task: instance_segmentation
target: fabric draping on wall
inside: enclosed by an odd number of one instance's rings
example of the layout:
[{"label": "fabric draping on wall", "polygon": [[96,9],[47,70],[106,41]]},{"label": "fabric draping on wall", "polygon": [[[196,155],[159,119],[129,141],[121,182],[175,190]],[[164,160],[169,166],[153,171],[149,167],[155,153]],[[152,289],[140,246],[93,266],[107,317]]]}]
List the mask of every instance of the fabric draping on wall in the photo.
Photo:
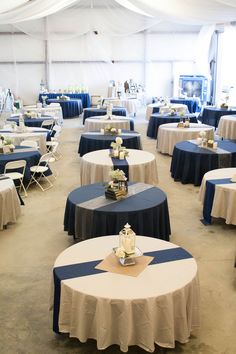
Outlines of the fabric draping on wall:
[{"label": "fabric draping on wall", "polygon": [[196,66],[195,68],[196,70],[196,74],[199,74],[204,75],[208,77],[210,73],[209,59],[209,52],[212,36],[215,30],[215,26],[214,25],[211,25],[207,26],[202,26],[201,30],[200,30],[196,44],[195,62]]}]

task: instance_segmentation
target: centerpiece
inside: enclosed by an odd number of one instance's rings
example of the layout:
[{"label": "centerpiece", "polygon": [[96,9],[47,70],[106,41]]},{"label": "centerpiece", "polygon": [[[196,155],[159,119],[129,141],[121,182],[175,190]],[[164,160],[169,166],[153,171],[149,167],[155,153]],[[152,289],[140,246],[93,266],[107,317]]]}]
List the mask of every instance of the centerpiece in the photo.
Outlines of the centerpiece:
[{"label": "centerpiece", "polygon": [[105,194],[106,198],[111,199],[119,200],[126,196],[128,192],[128,188],[127,179],[123,170],[119,170],[119,169],[114,170],[112,169],[109,173],[110,180],[107,185],[105,189]]},{"label": "centerpiece", "polygon": [[121,137],[116,137],[115,142],[112,142],[110,146],[112,147],[112,149],[110,155],[112,157],[120,159],[120,160],[125,159],[126,156],[128,156],[128,150],[127,152],[126,147],[122,146],[123,141]]},{"label": "centerpiece", "polygon": [[119,233],[119,247],[114,248],[113,250],[115,254],[118,258],[121,265],[126,266],[135,264],[135,258],[140,256],[143,254],[142,253],[139,248],[136,247],[135,240],[136,235],[134,231],[132,230],[130,225],[127,222]]},{"label": "centerpiece", "polygon": [[10,153],[14,152],[15,146],[13,144],[11,139],[3,136],[0,136],[0,153]]},{"label": "centerpiece", "polygon": [[47,95],[43,95],[41,96],[42,102],[42,106],[44,107],[48,106],[47,105],[46,101],[48,97]]},{"label": "centerpiece", "polygon": [[105,126],[104,130],[104,134],[111,135],[117,135],[118,133],[118,129],[117,129],[114,127],[113,127],[109,124]]}]

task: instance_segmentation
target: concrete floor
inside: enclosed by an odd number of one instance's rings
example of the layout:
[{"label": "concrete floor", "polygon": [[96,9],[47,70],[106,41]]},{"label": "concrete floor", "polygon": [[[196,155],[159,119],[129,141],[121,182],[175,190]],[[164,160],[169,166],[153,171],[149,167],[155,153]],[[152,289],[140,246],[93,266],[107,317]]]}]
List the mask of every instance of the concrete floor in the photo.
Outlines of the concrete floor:
[{"label": "concrete floor", "polygon": [[[43,193],[36,187],[32,187],[22,209],[22,215],[16,224],[9,225],[7,230],[0,231],[0,354],[51,354],[55,353],[72,354],[90,354],[101,353],[96,348],[96,342],[91,340],[84,344],[75,339],[71,339],[66,335],[55,335],[52,329],[52,314],[49,310],[49,298],[53,264],[58,254],[73,243],[73,239],[63,231],[63,220],[65,203],[68,193],[80,185],[79,172],[80,164],[77,152],[80,134],[83,129],[81,117],[64,121],[61,143],[62,159],[56,162],[56,168],[60,173],[52,189]],[[212,226],[203,226],[200,222],[202,207],[198,199],[199,188],[191,185],[183,185],[172,180],[169,171],[171,158],[160,154],[156,152],[156,141],[146,137],[147,122],[144,118],[144,110],[136,118],[135,129],[142,133],[143,148],[156,154],[159,177],[159,187],[167,193],[172,231],[171,241],[187,249],[196,259],[198,264],[201,290],[201,329],[192,335],[189,343],[182,345],[176,343],[176,348],[171,350],[163,350],[157,347],[155,353],[236,354],[236,342],[235,338],[236,324],[236,271],[234,264],[236,237],[236,227],[227,225],[221,220],[215,220]],[[116,354],[121,353],[118,347],[114,345],[103,351],[106,354]],[[146,353],[141,348],[131,346],[129,353]]]}]

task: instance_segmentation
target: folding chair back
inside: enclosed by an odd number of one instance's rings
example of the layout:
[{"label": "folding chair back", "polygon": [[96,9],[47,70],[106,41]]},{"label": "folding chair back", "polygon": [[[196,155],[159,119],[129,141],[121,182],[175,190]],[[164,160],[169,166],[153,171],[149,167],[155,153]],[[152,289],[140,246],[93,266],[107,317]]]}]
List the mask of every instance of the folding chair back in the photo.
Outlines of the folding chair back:
[{"label": "folding chair back", "polygon": [[23,183],[23,180],[25,172],[26,164],[26,160],[19,160],[15,161],[11,161],[6,163],[4,170],[4,174],[10,178],[14,181],[19,181],[19,185],[16,184],[16,188],[20,188],[20,192],[22,188],[24,192],[24,196],[27,196],[27,193]]},{"label": "folding chair back", "polygon": [[44,120],[41,125],[42,128],[45,128],[51,131],[52,132],[55,122],[55,120],[53,119],[46,119],[48,120]]}]

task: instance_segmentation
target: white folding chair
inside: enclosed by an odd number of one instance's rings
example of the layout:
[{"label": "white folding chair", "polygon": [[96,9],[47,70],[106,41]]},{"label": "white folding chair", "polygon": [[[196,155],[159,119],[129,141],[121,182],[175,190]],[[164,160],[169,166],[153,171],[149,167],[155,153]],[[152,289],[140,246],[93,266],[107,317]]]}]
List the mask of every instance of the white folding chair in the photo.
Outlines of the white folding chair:
[{"label": "white folding chair", "polygon": [[38,149],[39,148],[38,144],[36,140],[23,140],[22,142],[21,140],[20,146],[24,146],[31,147]]},{"label": "white folding chair", "polygon": [[[30,168],[31,174],[31,178],[26,188],[27,190],[32,183],[36,183],[42,191],[45,191],[54,186],[53,185],[53,184],[45,174],[50,169],[49,165],[50,159],[54,159],[52,155],[52,153],[47,153],[43,155],[42,155],[38,163],[38,165],[32,166]],[[42,178],[47,182],[47,187],[45,188],[40,182]]]},{"label": "white folding chair", "polygon": [[54,132],[55,130],[55,133],[53,137],[51,137],[51,141],[47,141],[46,144],[47,148],[47,152],[52,152],[55,159],[58,160],[62,157],[62,154],[58,151],[59,139],[62,128],[61,126],[57,125],[55,125],[53,129]]},{"label": "white folding chair", "polygon": [[55,125],[55,120],[53,119],[46,119],[48,120],[44,120],[41,125],[42,128],[46,128],[46,129],[50,130],[51,133],[53,131],[54,123]]},{"label": "white folding chair", "polygon": [[[21,189],[23,189],[25,198],[27,195],[27,193],[23,183],[23,180],[25,172],[26,164],[26,160],[20,160],[16,161],[11,161],[6,163],[4,170],[4,174],[8,177],[12,179],[14,181],[19,181],[19,185],[20,186],[16,185],[16,188],[19,188],[19,192],[21,192]],[[21,170],[21,172],[18,171]]]}]

